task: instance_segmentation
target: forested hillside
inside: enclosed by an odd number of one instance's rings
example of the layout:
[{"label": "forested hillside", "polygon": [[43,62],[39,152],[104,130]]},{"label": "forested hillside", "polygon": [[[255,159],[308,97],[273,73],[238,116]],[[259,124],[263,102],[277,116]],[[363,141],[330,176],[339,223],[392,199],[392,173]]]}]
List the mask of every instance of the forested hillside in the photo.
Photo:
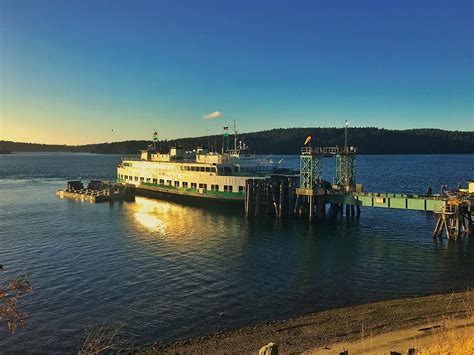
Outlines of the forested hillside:
[{"label": "forested hillside", "polygon": [[[434,129],[390,130],[374,128],[348,128],[349,145],[358,147],[361,154],[409,154],[464,153],[474,153],[474,132],[449,131]],[[238,137],[259,154],[298,154],[307,136],[312,135],[312,146],[342,146],[344,142],[344,130],[339,128],[286,128],[242,134]],[[130,141],[73,146],[59,145],[48,145],[0,141],[0,148],[16,152],[59,152],[83,152],[113,154],[134,154],[148,146],[152,141]],[[220,152],[222,145],[222,135],[214,135],[213,136],[186,138],[162,141],[157,143],[162,151],[167,151],[169,147],[178,144],[187,149],[192,149],[198,146],[213,146]],[[234,137],[230,135],[229,140],[231,145]]]}]

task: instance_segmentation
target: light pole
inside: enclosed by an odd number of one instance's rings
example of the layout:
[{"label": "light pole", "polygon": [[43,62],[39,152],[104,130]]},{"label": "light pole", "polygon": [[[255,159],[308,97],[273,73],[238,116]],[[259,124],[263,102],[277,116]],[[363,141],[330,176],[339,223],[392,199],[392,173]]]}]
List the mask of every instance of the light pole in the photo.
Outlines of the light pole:
[{"label": "light pole", "polygon": [[344,147],[347,148],[347,134],[348,124],[349,126],[347,119],[345,122],[345,140]]}]

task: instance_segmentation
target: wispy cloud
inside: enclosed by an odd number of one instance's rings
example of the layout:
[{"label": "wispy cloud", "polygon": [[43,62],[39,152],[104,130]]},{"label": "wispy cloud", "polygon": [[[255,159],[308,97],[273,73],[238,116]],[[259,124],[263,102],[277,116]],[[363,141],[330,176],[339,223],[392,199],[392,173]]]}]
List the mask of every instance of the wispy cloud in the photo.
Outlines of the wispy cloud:
[{"label": "wispy cloud", "polygon": [[218,111],[213,111],[215,112],[211,112],[202,116],[202,118],[206,120],[210,120],[217,119],[223,117],[223,115],[222,113]]}]

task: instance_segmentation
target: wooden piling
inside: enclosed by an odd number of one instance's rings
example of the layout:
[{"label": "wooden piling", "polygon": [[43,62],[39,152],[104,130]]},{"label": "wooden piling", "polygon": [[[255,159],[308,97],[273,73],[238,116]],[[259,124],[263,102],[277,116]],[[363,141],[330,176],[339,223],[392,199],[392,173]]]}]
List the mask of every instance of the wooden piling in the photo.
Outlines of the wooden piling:
[{"label": "wooden piling", "polygon": [[292,179],[288,178],[288,182],[287,186],[288,190],[288,196],[287,209],[287,213],[289,217],[292,213],[294,198],[294,192],[291,180]]},{"label": "wooden piling", "polygon": [[283,182],[279,182],[279,204],[278,217],[281,217],[283,214],[284,196],[284,186]]}]

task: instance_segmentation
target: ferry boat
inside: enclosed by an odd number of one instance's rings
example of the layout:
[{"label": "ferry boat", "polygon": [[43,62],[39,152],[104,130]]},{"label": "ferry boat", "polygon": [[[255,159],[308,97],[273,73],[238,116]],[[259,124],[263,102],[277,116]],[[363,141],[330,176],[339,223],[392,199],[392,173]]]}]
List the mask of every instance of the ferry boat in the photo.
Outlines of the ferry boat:
[{"label": "ferry boat", "polygon": [[163,154],[158,151],[152,145],[145,150],[140,151],[140,158],[124,158],[117,168],[117,182],[128,185],[133,185],[138,192],[155,192],[174,195],[180,195],[231,202],[240,202],[244,200],[246,179],[260,179],[284,171],[279,167],[282,161],[274,162],[270,156],[264,157],[258,156],[242,142],[237,143],[237,139],[235,138],[234,148],[220,153],[202,148],[198,148],[193,151],[186,151],[181,147],[177,146],[170,149],[169,153]]}]

